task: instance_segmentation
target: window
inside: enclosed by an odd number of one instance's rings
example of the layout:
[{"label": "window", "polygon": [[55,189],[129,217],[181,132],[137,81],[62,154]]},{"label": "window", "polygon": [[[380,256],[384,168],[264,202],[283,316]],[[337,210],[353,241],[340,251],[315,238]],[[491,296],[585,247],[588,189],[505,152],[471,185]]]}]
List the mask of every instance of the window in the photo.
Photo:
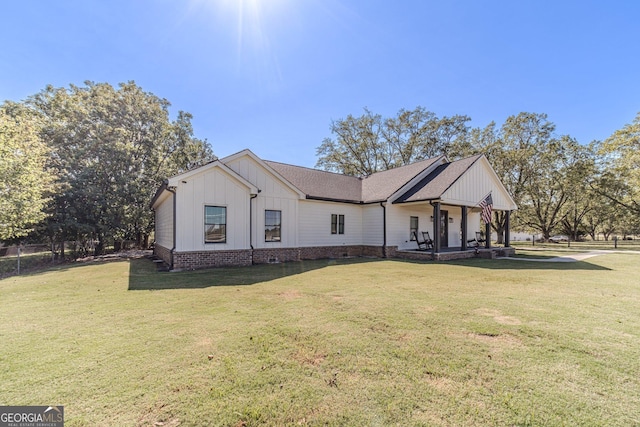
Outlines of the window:
[{"label": "window", "polygon": [[331,217],[331,234],[344,234],[344,223],[345,219],[344,215],[332,214]]},{"label": "window", "polygon": [[410,240],[412,241],[416,240],[416,236],[418,232],[418,217],[414,216],[410,216]]},{"label": "window", "polygon": [[281,242],[281,210],[265,210],[265,242]]},{"label": "window", "polygon": [[205,206],[205,217],[204,221],[205,235],[205,243],[226,243],[226,207],[210,206]]}]

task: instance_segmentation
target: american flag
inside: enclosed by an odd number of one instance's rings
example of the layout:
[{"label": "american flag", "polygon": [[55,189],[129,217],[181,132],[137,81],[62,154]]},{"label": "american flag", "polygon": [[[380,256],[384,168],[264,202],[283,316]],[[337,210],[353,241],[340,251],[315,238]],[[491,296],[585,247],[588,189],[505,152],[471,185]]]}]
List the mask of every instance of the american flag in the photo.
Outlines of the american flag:
[{"label": "american flag", "polygon": [[493,202],[491,192],[486,198],[479,203],[480,208],[481,207],[482,211],[481,215],[483,220],[486,224],[490,224],[491,222],[492,212],[492,208]]}]

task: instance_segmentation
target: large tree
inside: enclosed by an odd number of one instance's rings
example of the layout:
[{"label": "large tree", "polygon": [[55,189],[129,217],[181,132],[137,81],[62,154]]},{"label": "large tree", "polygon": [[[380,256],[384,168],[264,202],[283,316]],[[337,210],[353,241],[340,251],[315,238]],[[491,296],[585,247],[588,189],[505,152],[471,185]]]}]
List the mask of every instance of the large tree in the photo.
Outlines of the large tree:
[{"label": "large tree", "polygon": [[638,113],[633,122],[624,126],[623,128],[617,131],[602,144],[601,154],[609,160],[608,165],[609,179],[612,185],[624,187],[622,191],[615,195],[611,192],[605,191],[602,194],[636,215],[640,214],[640,113]]},{"label": "large tree", "polygon": [[[545,152],[553,138],[555,127],[553,123],[549,122],[546,114],[523,112],[516,115],[509,116],[498,130],[494,122],[483,128],[475,128],[468,133],[466,143],[457,145],[462,149],[466,150],[466,154],[479,153],[485,154],[503,184],[518,206],[519,210],[514,217],[512,226],[519,226],[528,227],[527,221],[523,221],[522,211],[526,204],[527,192],[534,180],[540,178],[539,173],[547,167],[541,158],[541,154]],[[494,211],[492,225],[498,236],[498,243],[502,243],[506,224],[506,212]]]},{"label": "large tree", "polygon": [[72,85],[68,88],[54,88],[50,86],[28,99],[26,103],[40,113],[44,122],[42,138],[52,148],[50,167],[58,172],[60,192],[56,194],[50,207],[51,216],[46,228],[50,239],[96,242],[95,253],[102,252],[105,243],[127,239],[143,243],[153,226],[153,217],[148,208],[148,202],[164,178],[212,159],[213,155],[208,144],[193,137],[190,114],[180,112],[173,122],[169,116],[169,102],[143,90],[133,82],[124,83],[115,88],[109,84],[86,82],[84,86]]},{"label": "large tree", "polygon": [[[556,139],[551,139],[548,144],[538,147],[531,162],[538,167],[534,174],[525,189],[525,197],[519,213],[520,221],[528,227],[540,232],[547,240],[553,232],[560,228],[564,222],[573,230],[572,234],[577,234],[582,218],[585,214],[581,199],[588,197],[587,191],[588,185],[585,180],[592,174],[591,161],[587,149],[570,136],[563,136]],[[567,217],[575,215],[581,216],[577,219]]]},{"label": "large tree", "polygon": [[400,110],[396,117],[385,118],[366,109],[363,115],[356,117],[349,115],[345,118],[333,121],[331,125],[331,132],[335,138],[326,138],[317,149],[318,160],[316,166],[331,171],[358,176],[367,176],[373,173],[412,163],[419,160],[443,154],[451,154],[455,157],[458,152],[456,144],[468,130],[469,117],[458,115],[440,118],[420,106],[412,110]]},{"label": "large tree", "polygon": [[49,155],[49,150],[39,137],[41,123],[37,114],[20,104],[7,102],[0,106],[0,240],[5,241],[22,237],[31,232],[36,224],[44,219],[46,215],[44,211],[48,193],[51,188],[53,178],[46,168],[46,161]]}]

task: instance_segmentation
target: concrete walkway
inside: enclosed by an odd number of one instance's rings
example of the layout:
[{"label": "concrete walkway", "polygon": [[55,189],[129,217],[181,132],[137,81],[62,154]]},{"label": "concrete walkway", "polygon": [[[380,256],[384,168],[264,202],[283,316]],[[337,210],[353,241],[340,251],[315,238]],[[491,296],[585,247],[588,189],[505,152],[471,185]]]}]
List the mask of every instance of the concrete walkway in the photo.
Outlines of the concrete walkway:
[{"label": "concrete walkway", "polygon": [[582,261],[586,259],[601,255],[604,255],[614,253],[625,253],[640,254],[640,251],[630,251],[608,250],[595,250],[587,252],[571,254],[549,258],[544,259],[528,258],[506,257],[501,257],[497,259],[513,260],[518,261],[541,262],[573,262]]}]

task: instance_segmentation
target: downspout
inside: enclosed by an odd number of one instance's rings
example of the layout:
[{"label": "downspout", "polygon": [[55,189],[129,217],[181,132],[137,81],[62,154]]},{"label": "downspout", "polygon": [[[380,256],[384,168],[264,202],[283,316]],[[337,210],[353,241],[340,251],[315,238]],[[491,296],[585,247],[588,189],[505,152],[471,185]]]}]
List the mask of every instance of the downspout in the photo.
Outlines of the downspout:
[{"label": "downspout", "polygon": [[177,239],[176,235],[177,225],[177,196],[175,187],[167,187],[167,189],[173,196],[173,232],[172,234],[173,246],[170,251],[170,266],[169,270],[172,271],[174,268],[174,254],[176,247],[176,243]]},{"label": "downspout", "polygon": [[254,248],[252,244],[252,217],[253,219],[252,212],[252,200],[256,198],[259,194],[252,194],[250,195],[249,206],[249,212],[250,216],[249,221],[249,238],[251,253],[251,261],[252,265],[254,264],[253,257]]},{"label": "downspout", "polygon": [[383,241],[382,252],[383,258],[387,258],[387,252],[386,248],[387,244],[386,227],[386,207],[385,202],[380,202],[380,205],[383,209]]}]

